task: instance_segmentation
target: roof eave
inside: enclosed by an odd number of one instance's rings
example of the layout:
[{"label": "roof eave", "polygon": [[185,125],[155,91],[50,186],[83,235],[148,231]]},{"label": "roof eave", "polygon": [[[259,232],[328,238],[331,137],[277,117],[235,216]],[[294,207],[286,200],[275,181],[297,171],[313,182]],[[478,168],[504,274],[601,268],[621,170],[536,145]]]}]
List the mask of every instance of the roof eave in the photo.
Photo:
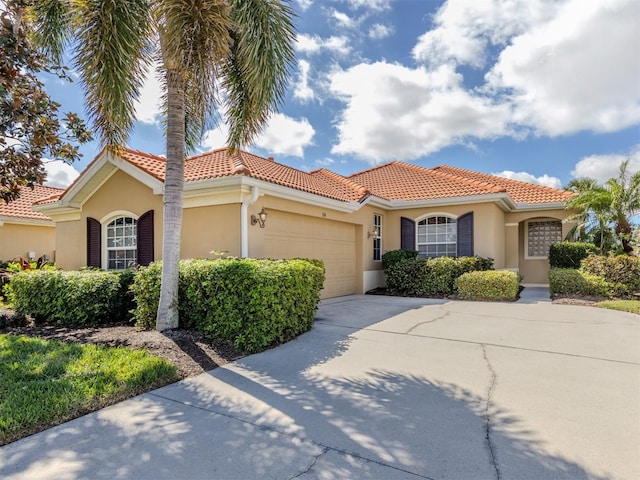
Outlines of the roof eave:
[{"label": "roof eave", "polygon": [[546,203],[520,203],[516,204],[515,209],[517,211],[547,210],[555,210],[560,209],[565,210],[565,202],[548,202]]},{"label": "roof eave", "polygon": [[372,205],[391,210],[396,210],[412,208],[417,208],[438,207],[452,205],[487,203],[496,203],[499,207],[505,211],[512,211],[516,209],[516,205],[511,198],[505,193],[496,194],[476,195],[440,198],[416,200],[411,201],[401,200],[389,200],[373,196],[369,203]]},{"label": "roof eave", "polygon": [[50,219],[38,219],[23,217],[2,215],[0,218],[0,226],[3,226],[4,224],[8,224],[29,225],[34,226],[55,227],[54,222]]}]

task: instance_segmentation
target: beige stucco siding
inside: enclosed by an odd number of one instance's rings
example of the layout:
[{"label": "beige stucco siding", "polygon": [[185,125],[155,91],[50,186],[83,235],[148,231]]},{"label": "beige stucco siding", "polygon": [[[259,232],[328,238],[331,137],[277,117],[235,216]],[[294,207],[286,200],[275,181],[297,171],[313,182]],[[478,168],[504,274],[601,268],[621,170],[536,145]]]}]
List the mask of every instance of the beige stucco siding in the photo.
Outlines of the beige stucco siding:
[{"label": "beige stucco siding", "polygon": [[86,221],[89,216],[103,223],[103,231],[106,224],[118,216],[131,214],[137,218],[149,210],[154,210],[154,258],[159,259],[161,255],[162,241],[162,196],[152,194],[152,190],[129,175],[118,170],[94,192],[82,206],[79,219],[75,220],[55,222],[58,232],[56,240],[56,264],[63,269],[77,269],[87,265]]},{"label": "beige stucco siding", "polygon": [[28,259],[29,252],[34,252],[36,259],[45,254],[53,260],[55,245],[55,229],[53,225],[29,225],[5,222],[0,227],[0,260],[11,260],[21,258]]},{"label": "beige stucco siding", "polygon": [[211,251],[225,251],[226,255],[239,257],[241,253],[240,220],[240,203],[233,204],[210,206],[206,207],[186,208],[183,214],[181,253],[181,258],[215,258]]},{"label": "beige stucco siding", "polygon": [[[522,283],[527,284],[548,284],[548,275],[549,265],[548,258],[540,259],[532,259],[526,258],[525,251],[527,233],[526,224],[527,220],[541,220],[550,219],[563,220],[571,213],[563,209],[556,210],[544,210],[532,212],[519,212],[507,214],[507,224],[517,223],[519,241],[518,246],[518,270],[522,278]],[[563,222],[562,227],[562,239],[564,239],[570,231],[573,225],[571,222]]]}]

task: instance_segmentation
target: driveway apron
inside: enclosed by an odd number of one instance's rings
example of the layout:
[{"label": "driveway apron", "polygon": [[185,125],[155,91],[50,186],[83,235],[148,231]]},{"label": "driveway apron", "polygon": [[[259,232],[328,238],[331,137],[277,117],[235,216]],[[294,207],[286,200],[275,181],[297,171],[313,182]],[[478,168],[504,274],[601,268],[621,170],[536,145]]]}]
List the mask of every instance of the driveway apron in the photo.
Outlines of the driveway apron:
[{"label": "driveway apron", "polygon": [[483,479],[640,479],[640,316],[588,307],[557,305],[542,301],[515,303],[485,303],[374,296],[351,296],[322,301],[312,331],[282,346],[140,396],[0,448],[0,478],[221,479],[241,478],[314,479],[372,478]]}]

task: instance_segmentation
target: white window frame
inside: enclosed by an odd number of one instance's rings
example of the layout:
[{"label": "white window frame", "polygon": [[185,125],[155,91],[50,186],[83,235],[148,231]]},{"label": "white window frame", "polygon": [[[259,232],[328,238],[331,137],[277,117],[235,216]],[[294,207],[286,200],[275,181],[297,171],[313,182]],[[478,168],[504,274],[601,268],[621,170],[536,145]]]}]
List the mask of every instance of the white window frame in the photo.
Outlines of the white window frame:
[{"label": "white window frame", "polygon": [[[449,256],[453,258],[457,257],[458,248],[457,227],[457,220],[458,216],[443,212],[434,212],[420,217],[416,221],[416,230],[415,247],[419,254],[418,253],[419,258],[437,258],[443,256]],[[433,217],[443,217],[453,221],[445,223],[449,226],[452,222],[455,227],[455,238],[454,242],[429,242],[419,243],[419,239],[421,234],[420,229],[420,221],[421,222]],[[421,245],[450,245],[453,243],[455,246],[455,251],[454,255],[445,254],[434,257],[427,255],[422,255],[419,249]],[[425,231],[424,235],[428,238],[428,231]]]},{"label": "white window frame", "polygon": [[[562,221],[558,219],[554,218],[538,218],[534,219],[530,219],[525,221],[524,242],[524,258],[527,260],[548,260],[548,249],[551,244],[562,240]],[[535,223],[544,223],[551,222],[558,223],[560,227],[559,239],[551,239],[549,244],[546,249],[547,253],[546,255],[542,256],[529,255],[529,240],[530,224]]]},{"label": "white window frame", "polygon": [[109,269],[109,251],[120,250],[136,250],[136,263],[137,261],[137,243],[134,247],[118,248],[112,248],[108,247],[108,225],[119,218],[132,218],[136,223],[136,235],[137,233],[137,223],[139,219],[139,216],[129,211],[120,210],[111,212],[101,219],[102,253],[102,261],[103,269],[105,270],[122,271],[115,269]]},{"label": "white window frame", "polygon": [[373,262],[382,262],[382,234],[383,236],[382,215],[380,214],[373,214],[373,224],[374,232],[377,231],[377,235],[374,235],[372,240],[373,254]]}]

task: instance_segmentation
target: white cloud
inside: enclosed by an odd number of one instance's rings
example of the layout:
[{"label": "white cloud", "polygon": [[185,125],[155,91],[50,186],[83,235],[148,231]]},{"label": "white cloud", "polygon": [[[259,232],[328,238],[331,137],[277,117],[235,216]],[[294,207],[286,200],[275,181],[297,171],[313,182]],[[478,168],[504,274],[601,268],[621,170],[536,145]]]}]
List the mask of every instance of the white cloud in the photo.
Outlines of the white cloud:
[{"label": "white cloud", "polygon": [[281,113],[276,113],[271,118],[268,125],[265,130],[256,141],[255,145],[273,154],[280,154],[299,157],[304,157],[304,148],[311,145],[316,131],[305,117],[298,120]]},{"label": "white cloud", "polygon": [[389,36],[393,33],[393,28],[382,24],[375,24],[371,26],[368,32],[368,37],[372,39],[379,40],[385,38]]},{"label": "white cloud", "polygon": [[337,120],[339,142],[331,148],[334,154],[352,154],[374,163],[393,159],[410,160],[436,151],[453,143],[467,143],[469,137],[491,139],[508,133],[508,108],[494,103],[490,98],[474,95],[464,90],[461,75],[456,73],[451,66],[445,65],[434,71],[428,71],[423,68],[411,69],[401,65],[379,62],[372,64],[361,64],[347,70],[332,73],[330,87],[332,93],[345,103],[346,107]]},{"label": "white cloud", "polygon": [[[280,113],[276,113],[270,119],[263,133],[257,137],[253,145],[271,154],[280,154],[304,158],[304,149],[311,145],[315,131],[312,126],[306,118],[296,119]],[[216,128],[205,132],[201,146],[207,149],[217,149],[226,146],[228,134],[228,126],[223,121]]]},{"label": "white cloud", "polygon": [[516,172],[507,170],[499,173],[492,173],[494,175],[506,178],[550,187],[559,189],[562,188],[562,183],[559,178],[550,176],[546,174],[537,177],[527,172]]},{"label": "white cloud", "polygon": [[315,35],[299,34],[297,38],[296,50],[301,53],[312,55],[320,52],[324,50],[333,52],[339,55],[345,56],[350,53],[351,49],[349,43],[349,39],[345,36],[333,36],[325,38]]},{"label": "white cloud", "polygon": [[226,124],[222,121],[220,121],[216,128],[209,130],[204,133],[202,143],[201,141],[201,146],[208,150],[213,150],[225,147],[227,145],[228,133],[228,128]]},{"label": "white cloud", "polygon": [[412,52],[415,59],[430,66],[436,66],[453,60],[459,64],[465,64],[480,68],[485,65],[488,45],[505,45],[513,35],[523,32],[531,26],[553,15],[557,8],[558,2],[554,0],[448,0],[438,11],[432,20],[435,28],[420,36]]},{"label": "white cloud", "polygon": [[42,160],[47,174],[47,180],[44,185],[53,187],[66,188],[81,174],[72,166],[60,160]]},{"label": "white cloud", "polygon": [[309,85],[309,78],[310,64],[305,60],[300,60],[298,63],[298,75],[294,87],[293,96],[297,99],[306,102],[314,99],[315,95],[313,89]]},{"label": "white cloud", "polygon": [[391,0],[343,0],[349,5],[351,9],[366,8],[376,11],[381,11],[386,10],[390,8]]},{"label": "white cloud", "polygon": [[485,84],[472,91],[472,95],[489,95],[494,101],[511,109],[512,134],[518,133],[522,137],[532,134],[554,137],[584,131],[611,132],[637,124],[640,120],[640,57],[635,46],[640,44],[640,31],[637,20],[640,16],[640,3],[636,0],[609,0],[605,2],[586,2],[582,0],[448,0],[433,17],[434,28],[419,38],[412,52],[415,60],[432,71],[446,64],[486,69]]},{"label": "white cloud", "polygon": [[332,8],[331,15],[337,22],[339,27],[350,28],[348,29],[354,28],[357,24],[357,22],[346,14],[335,9]]},{"label": "white cloud", "polygon": [[302,11],[306,11],[313,3],[313,0],[296,0]]},{"label": "white cloud", "polygon": [[159,124],[161,111],[161,101],[163,94],[161,83],[158,79],[156,72],[156,65],[148,72],[146,80],[141,89],[140,96],[135,103],[136,117],[138,121],[148,124]]},{"label": "white cloud", "polygon": [[507,97],[514,106],[514,120],[521,125],[530,126],[539,134],[554,136],[569,134],[584,130],[611,132],[630,126],[640,121],[640,57],[632,46],[640,44],[640,33],[637,20],[640,14],[640,3],[634,0],[611,0],[607,2],[586,2],[574,0],[564,4],[552,20],[538,25],[512,40],[512,44],[503,50],[498,61],[487,76],[488,86],[496,92],[514,92]]},{"label": "white cloud", "polygon": [[634,151],[628,155],[614,154],[592,155],[581,159],[575,166],[571,173],[574,178],[581,178],[585,177],[592,178],[601,183],[605,183],[608,179],[617,177],[619,172],[619,167],[622,162],[628,159],[629,163],[627,169],[628,173],[640,172],[640,145],[637,145]]}]

